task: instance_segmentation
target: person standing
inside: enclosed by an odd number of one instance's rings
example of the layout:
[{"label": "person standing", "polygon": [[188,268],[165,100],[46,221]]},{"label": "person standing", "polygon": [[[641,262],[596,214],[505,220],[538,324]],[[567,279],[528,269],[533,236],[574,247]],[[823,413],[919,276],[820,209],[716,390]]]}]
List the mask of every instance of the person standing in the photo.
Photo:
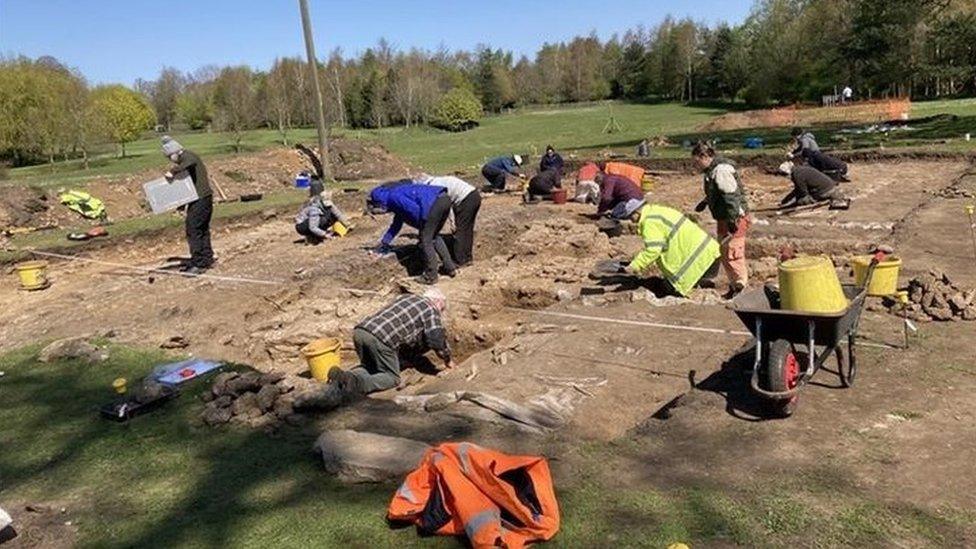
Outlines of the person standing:
[{"label": "person standing", "polygon": [[405,223],[418,230],[420,245],[423,254],[425,268],[420,280],[427,285],[436,283],[438,276],[438,255],[446,275],[453,277],[457,275],[457,268],[446,245],[440,235],[451,211],[452,201],[445,188],[436,186],[404,183],[393,186],[381,186],[373,189],[367,203],[368,210],[372,213],[394,213],[393,221],[381,240],[379,252],[385,253]]},{"label": "person standing", "polygon": [[183,148],[183,146],[169,136],[162,136],[162,151],[173,164],[165,176],[168,181],[190,177],[197,193],[197,200],[188,204],[185,211],[185,231],[191,257],[179,270],[193,275],[203,273],[214,264],[214,256],[211,244],[210,228],[213,212],[213,195],[205,165],[196,154]]},{"label": "person standing", "polygon": [[564,159],[557,153],[552,145],[547,145],[545,154],[543,156],[540,160],[539,172],[543,172],[551,170],[557,170],[561,178],[564,167]]},{"label": "person standing", "polygon": [[434,177],[424,174],[418,179],[419,183],[446,188],[447,195],[451,198],[455,221],[454,258],[459,268],[473,263],[474,229],[477,216],[480,210],[482,200],[480,192],[471,185],[457,177],[451,176],[444,176]]},{"label": "person standing", "polygon": [[726,297],[731,299],[748,285],[748,268],[746,260],[746,234],[750,224],[746,194],[736,167],[731,161],[717,156],[712,146],[700,141],[692,150],[692,157],[704,174],[703,184],[705,197],[695,208],[695,212],[702,212],[707,207],[717,223],[717,235],[720,241],[722,263],[729,280],[729,291]]},{"label": "person standing", "polygon": [[509,175],[524,179],[524,175],[518,170],[523,161],[521,155],[516,155],[497,157],[487,162],[482,169],[482,175],[489,183],[484,190],[488,192],[504,192],[506,184],[506,179]]},{"label": "person standing", "polygon": [[842,102],[843,104],[847,104],[852,102],[853,98],[853,92],[852,88],[848,85],[843,88],[841,96]]}]

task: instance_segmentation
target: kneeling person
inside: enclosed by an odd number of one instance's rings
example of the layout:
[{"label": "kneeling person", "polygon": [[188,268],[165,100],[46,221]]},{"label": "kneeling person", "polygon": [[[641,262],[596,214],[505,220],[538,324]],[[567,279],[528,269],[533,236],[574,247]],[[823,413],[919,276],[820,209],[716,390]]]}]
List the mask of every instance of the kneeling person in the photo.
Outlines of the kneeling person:
[{"label": "kneeling person", "polygon": [[617,219],[630,219],[637,224],[638,232],[644,243],[644,250],[638,253],[625,269],[628,274],[641,274],[652,266],[656,266],[669,284],[678,295],[686,297],[701,280],[712,278],[718,273],[720,250],[718,242],[680,212],[671,208],[657,204],[648,204],[640,200],[633,200],[621,205],[612,214]]},{"label": "kneeling person", "polygon": [[535,201],[541,199],[550,198],[555,189],[561,189],[561,172],[555,169],[551,169],[539,173],[531,178],[526,193],[526,201]]},{"label": "kneeling person", "polygon": [[802,206],[835,198],[837,193],[837,182],[829,176],[810,166],[804,165],[794,165],[789,162],[780,165],[780,172],[789,176],[793,184],[793,188],[787,196],[781,201],[781,205],[786,205],[795,199],[794,206]]},{"label": "kneeling person", "polygon": [[442,320],[442,314],[447,304],[444,294],[435,288],[430,288],[422,296],[409,294],[400,297],[383,309],[359,323],[353,330],[353,341],[361,364],[347,372],[337,368],[330,371],[328,384],[323,388],[302,396],[295,404],[300,408],[331,409],[371,393],[397,387],[400,381],[400,351],[421,352],[434,351],[444,362],[446,368],[454,368],[454,364]]},{"label": "kneeling person", "polygon": [[302,208],[295,218],[295,228],[297,233],[305,238],[308,243],[317,244],[327,239],[333,238],[335,234],[332,228],[337,221],[349,229],[350,224],[347,218],[331,199],[331,192],[326,190],[322,182],[315,180],[310,185],[310,199]]}]

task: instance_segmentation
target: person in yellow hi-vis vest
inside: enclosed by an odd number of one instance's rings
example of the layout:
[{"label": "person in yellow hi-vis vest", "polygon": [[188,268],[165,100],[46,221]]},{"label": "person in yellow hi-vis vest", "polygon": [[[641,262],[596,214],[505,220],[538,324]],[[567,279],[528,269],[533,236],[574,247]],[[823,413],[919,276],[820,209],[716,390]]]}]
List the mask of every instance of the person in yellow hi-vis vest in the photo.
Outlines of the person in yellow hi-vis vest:
[{"label": "person in yellow hi-vis vest", "polygon": [[644,241],[644,247],[623,270],[629,274],[641,274],[655,265],[677,295],[686,296],[704,279],[710,279],[717,275],[719,268],[720,248],[718,242],[695,223],[677,210],[658,204],[649,204],[641,200],[630,200],[614,209],[611,215],[617,219],[632,219],[637,225],[638,233]]}]

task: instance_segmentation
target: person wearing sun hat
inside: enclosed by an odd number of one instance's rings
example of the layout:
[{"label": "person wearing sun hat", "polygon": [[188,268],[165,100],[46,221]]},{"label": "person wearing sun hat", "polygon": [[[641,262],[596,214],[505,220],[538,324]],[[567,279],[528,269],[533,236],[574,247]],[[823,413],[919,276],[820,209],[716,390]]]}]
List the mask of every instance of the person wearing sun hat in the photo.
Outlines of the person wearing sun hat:
[{"label": "person wearing sun hat", "polygon": [[514,154],[509,156],[502,156],[490,160],[482,167],[482,174],[489,183],[484,190],[490,192],[500,192],[505,190],[506,179],[509,175],[520,178],[526,177],[519,171],[519,167],[523,164],[523,159],[519,154]]}]

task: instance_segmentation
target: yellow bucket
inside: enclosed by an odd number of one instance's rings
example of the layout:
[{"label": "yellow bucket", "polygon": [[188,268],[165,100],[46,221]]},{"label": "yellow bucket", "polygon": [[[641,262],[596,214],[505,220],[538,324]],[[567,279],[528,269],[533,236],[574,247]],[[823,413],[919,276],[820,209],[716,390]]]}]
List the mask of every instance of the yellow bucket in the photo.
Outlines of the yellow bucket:
[{"label": "yellow bucket", "polygon": [[30,261],[16,265],[15,270],[19,276],[22,289],[27,290],[40,290],[49,287],[50,283],[46,276],[47,263],[43,261]]},{"label": "yellow bucket", "polygon": [[845,309],[848,303],[830,258],[822,256],[803,256],[783,262],[779,266],[779,282],[782,309],[815,313],[836,313]]},{"label": "yellow bucket", "polygon": [[646,193],[652,191],[654,184],[653,180],[650,178],[645,176],[641,182],[641,190]]},{"label": "yellow bucket", "polygon": [[334,233],[340,237],[345,237],[349,230],[343,223],[336,221],[331,228]]},{"label": "yellow bucket", "polygon": [[301,351],[309,366],[309,369],[313,378],[319,381],[323,381],[327,380],[328,374],[331,369],[339,367],[341,342],[336,338],[326,338],[315,340],[303,347]]},{"label": "yellow bucket", "polygon": [[[868,295],[881,297],[893,295],[897,293],[898,280],[902,259],[892,256],[877,265],[870,285],[868,289]],[[862,286],[866,278],[873,256],[855,256],[852,262],[856,283]]]}]

